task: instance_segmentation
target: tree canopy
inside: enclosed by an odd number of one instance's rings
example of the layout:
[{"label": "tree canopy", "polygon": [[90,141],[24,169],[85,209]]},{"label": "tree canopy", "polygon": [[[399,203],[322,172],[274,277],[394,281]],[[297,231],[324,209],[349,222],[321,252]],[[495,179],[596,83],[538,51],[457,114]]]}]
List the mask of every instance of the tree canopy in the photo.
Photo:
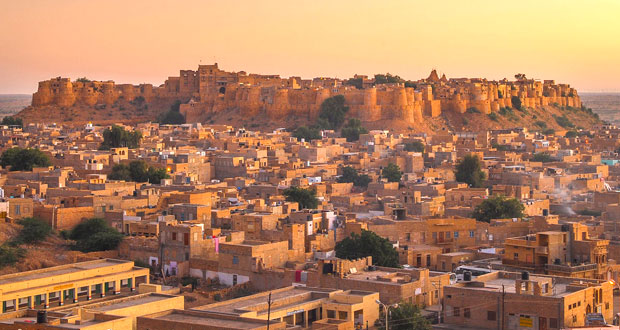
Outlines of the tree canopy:
[{"label": "tree canopy", "polygon": [[150,166],[144,161],[140,160],[136,160],[129,163],[129,165],[123,164],[117,164],[112,169],[112,173],[108,176],[112,180],[119,180],[141,182],[148,182],[154,184],[159,184],[162,179],[170,178],[165,168],[161,168]]},{"label": "tree canopy", "polygon": [[415,141],[411,142],[405,143],[405,151],[414,152],[424,152],[425,148],[425,145],[420,141]]},{"label": "tree canopy", "polygon": [[108,225],[108,224],[104,219],[96,218],[91,218],[79,224],[73,228],[69,234],[69,238],[76,241],[75,249],[84,252],[115,250],[123,239],[124,235]]},{"label": "tree canopy", "polygon": [[307,189],[296,187],[291,187],[283,191],[284,196],[286,196],[286,201],[298,202],[300,209],[316,209],[318,206],[318,200],[316,197],[316,192],[311,189]]},{"label": "tree canopy", "polygon": [[349,107],[345,105],[345,99],[343,95],[336,95],[323,101],[320,107],[319,120],[319,124],[322,128],[327,129],[338,129],[344,124],[345,120],[345,114],[349,111]]},{"label": "tree canopy", "polygon": [[547,162],[551,162],[553,161],[552,156],[546,153],[536,153],[532,156],[531,161],[538,162],[543,162],[543,163]]},{"label": "tree canopy", "polygon": [[457,163],[455,177],[458,182],[464,182],[468,184],[472,187],[477,188],[483,187],[483,183],[487,175],[481,170],[481,164],[478,156],[474,155],[467,155]]},{"label": "tree canopy", "polygon": [[23,127],[23,122],[21,118],[13,117],[11,116],[7,116],[2,119],[1,125],[16,126]]},{"label": "tree canopy", "polygon": [[[419,307],[414,304],[407,302],[400,302],[397,307],[390,307],[388,315],[388,324],[390,330],[432,330],[431,322],[422,315]],[[385,310],[381,308],[379,317],[376,324],[378,329],[385,329]]]},{"label": "tree canopy", "polygon": [[402,178],[402,173],[398,165],[397,165],[393,163],[389,163],[382,171],[382,176],[388,180],[388,182],[400,182],[401,176]]},{"label": "tree canopy", "polygon": [[347,165],[346,167],[342,168],[342,175],[336,180],[340,183],[352,183],[356,186],[361,187],[367,187],[371,180],[369,176],[364,174],[365,175],[359,175],[356,169]]},{"label": "tree canopy", "polygon": [[524,216],[524,207],[516,198],[507,198],[504,196],[495,196],[497,197],[492,197],[484,201],[476,207],[472,215],[477,221],[488,222],[492,219],[521,218]]},{"label": "tree canopy", "polygon": [[186,123],[185,117],[180,113],[180,109],[181,101],[177,100],[171,105],[170,110],[160,116],[159,121],[160,124],[164,124],[177,125]]},{"label": "tree canopy", "polygon": [[359,119],[351,118],[346,125],[342,128],[341,133],[342,137],[346,138],[348,142],[358,141],[361,134],[369,133],[367,129],[361,126],[361,122]]},{"label": "tree canopy", "polygon": [[299,126],[293,133],[294,134],[291,135],[299,140],[304,139],[305,141],[318,140],[322,138],[320,129],[316,127]]},{"label": "tree canopy", "polygon": [[115,125],[111,126],[113,127],[108,128],[103,132],[103,136],[104,140],[101,145],[99,149],[102,150],[108,150],[112,148],[126,147],[132,149],[137,148],[143,135],[138,131],[127,131],[122,127]]},{"label": "tree canopy", "polygon": [[38,149],[16,147],[4,151],[0,157],[0,165],[4,168],[10,166],[10,171],[32,171],[34,167],[44,167],[51,166],[51,161],[47,155]]},{"label": "tree canopy", "polygon": [[352,259],[364,258],[368,256],[372,256],[373,264],[386,267],[399,267],[399,260],[398,253],[391,243],[386,239],[378,235],[371,231],[362,230],[361,235],[353,233],[348,237],[337,243],[335,249],[337,258]]},{"label": "tree canopy", "polygon": [[37,218],[29,217],[21,219],[18,223],[23,226],[16,238],[15,243],[21,244],[22,243],[29,244],[36,243],[42,241],[48,237],[52,232],[52,227],[46,222]]}]

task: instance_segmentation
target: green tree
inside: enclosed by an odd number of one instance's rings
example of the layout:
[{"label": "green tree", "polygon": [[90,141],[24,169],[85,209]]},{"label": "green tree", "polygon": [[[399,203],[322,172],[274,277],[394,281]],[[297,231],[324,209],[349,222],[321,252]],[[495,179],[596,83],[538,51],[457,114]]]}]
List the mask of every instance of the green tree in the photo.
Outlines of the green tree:
[{"label": "green tree", "polygon": [[[397,305],[399,306],[389,308],[388,319],[389,330],[432,330],[431,322],[421,314],[419,307],[409,302],[402,302]],[[376,324],[378,329],[385,329],[385,310],[381,307],[379,317]]]},{"label": "green tree", "polygon": [[367,187],[371,180],[369,176],[364,174],[365,175],[359,175],[356,169],[347,165],[346,167],[342,168],[342,174],[337,181],[341,183],[352,183],[356,186],[361,187]]},{"label": "green tree", "polygon": [[22,127],[23,127],[23,122],[21,118],[19,118],[11,116],[7,116],[2,119],[1,125],[15,126]]},{"label": "green tree", "polygon": [[12,265],[19,261],[26,256],[26,250],[18,246],[11,245],[7,243],[0,245],[0,268]]},{"label": "green tree", "polygon": [[412,141],[414,142],[409,142],[405,144],[405,151],[414,152],[424,152],[425,148],[425,145],[420,141]]},{"label": "green tree", "polygon": [[303,139],[306,141],[316,140],[320,140],[322,138],[321,133],[319,128],[303,126],[299,126],[293,133],[292,136],[298,139],[299,140]]},{"label": "green tree", "polygon": [[574,138],[578,136],[579,135],[577,131],[568,131],[567,133],[566,131],[565,137],[568,138]]},{"label": "green tree", "polygon": [[368,133],[367,129],[361,126],[361,122],[359,119],[351,118],[346,125],[342,128],[341,133],[342,137],[346,138],[348,142],[358,141],[361,134],[365,134]]},{"label": "green tree", "polygon": [[316,197],[316,192],[311,189],[307,189],[296,187],[291,187],[283,191],[283,195],[286,196],[286,201],[298,202],[300,209],[316,209],[318,205],[318,200]]},{"label": "green tree", "polygon": [[491,219],[522,218],[524,215],[524,207],[516,198],[507,198],[503,196],[495,196],[497,197],[492,197],[484,201],[476,207],[472,215],[476,220],[489,223]]},{"label": "green tree", "polygon": [[399,267],[399,260],[398,253],[391,242],[371,231],[362,230],[361,235],[353,233],[348,237],[337,243],[335,247],[336,255],[338,258],[349,259],[354,259],[363,258],[368,256],[372,256],[373,264],[386,267]]},{"label": "green tree", "polygon": [[389,163],[382,171],[382,176],[388,180],[388,182],[400,182],[402,175],[402,173],[398,165],[397,165],[393,163]]},{"label": "green tree", "polygon": [[552,157],[549,154],[545,153],[537,153],[532,156],[531,161],[538,162],[542,162],[544,163],[553,161]]},{"label": "green tree", "polygon": [[0,165],[4,168],[11,166],[10,171],[31,171],[35,167],[44,167],[51,166],[51,161],[47,155],[38,149],[16,147],[4,151],[0,157]]},{"label": "green tree", "polygon": [[522,106],[522,102],[520,98],[517,96],[512,96],[511,99],[511,103],[513,108],[519,110],[520,110]]},{"label": "green tree", "polygon": [[52,227],[46,222],[36,218],[29,217],[21,219],[18,223],[23,226],[16,238],[14,243],[20,244],[24,243],[27,244],[31,244],[39,242],[45,240],[52,232]]},{"label": "green tree", "polygon": [[101,145],[99,149],[102,150],[108,150],[112,148],[125,147],[132,149],[137,148],[143,135],[138,131],[127,131],[122,127],[115,125],[103,131],[103,136],[104,140]]},{"label": "green tree", "polygon": [[91,218],[79,224],[73,228],[69,234],[69,238],[76,241],[74,248],[80,251],[84,252],[103,251],[116,249],[124,237],[122,233],[111,227],[104,219],[96,218]]},{"label": "green tree", "polygon": [[474,155],[467,155],[457,163],[455,177],[458,182],[464,182],[468,184],[472,187],[477,188],[483,187],[483,182],[486,177],[485,173],[481,169],[481,164],[478,156]]},{"label": "green tree", "polygon": [[326,123],[330,127],[322,127],[325,128],[334,129],[338,129],[344,124],[345,118],[346,113],[349,111],[349,107],[345,105],[345,99],[343,95],[337,95],[326,99],[320,106],[319,118],[324,126]]},{"label": "green tree", "polygon": [[107,177],[111,180],[113,180],[132,181],[131,171],[130,173],[129,168],[126,164],[117,164],[112,168],[111,174]]},{"label": "green tree", "polygon": [[160,168],[149,166],[144,160],[136,160],[129,163],[129,165],[121,164],[115,165],[112,169],[112,173],[108,176],[112,180],[119,180],[139,182],[148,182],[154,184],[159,184],[162,179],[170,178],[169,176],[164,168]]},{"label": "green tree", "polygon": [[160,116],[159,121],[160,124],[164,124],[177,125],[186,123],[186,118],[180,113],[180,109],[181,101],[177,100],[171,105],[170,110]]}]

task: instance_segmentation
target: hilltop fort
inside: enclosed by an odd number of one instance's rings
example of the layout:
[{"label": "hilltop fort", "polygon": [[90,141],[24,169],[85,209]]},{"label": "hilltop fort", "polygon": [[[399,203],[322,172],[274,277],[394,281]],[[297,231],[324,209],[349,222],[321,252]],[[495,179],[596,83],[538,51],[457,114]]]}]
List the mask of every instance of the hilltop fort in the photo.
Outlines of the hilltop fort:
[{"label": "hilltop fort", "polygon": [[181,101],[180,110],[188,122],[203,122],[215,115],[234,111],[244,118],[260,117],[277,120],[292,116],[312,121],[318,116],[321,103],[327,98],[343,94],[350,109],[348,115],[366,122],[385,120],[414,124],[446,114],[462,114],[470,109],[486,115],[506,107],[512,107],[517,97],[524,108],[541,109],[552,105],[556,107],[581,107],[581,101],[575,89],[566,84],[557,84],[552,79],[543,81],[528,79],[522,74],[513,81],[506,80],[494,81],[481,78],[457,78],[447,79],[445,75],[439,76],[434,69],[427,78],[414,81],[406,81],[397,76],[381,75],[382,79],[358,75],[350,79],[323,78],[303,79],[299,77],[282,78],[278,75],[249,74],[243,71],[231,72],[221,70],[216,63],[211,65],[199,65],[197,70],[181,70],[178,77],[170,77],[160,86],[146,85],[116,84],[112,81],[91,81],[83,78],[75,81],[60,77],[40,82],[37,91],[33,96],[32,105],[34,109],[45,107],[72,107],[89,108],[115,107],[119,104],[163,104],[164,109],[177,100]]}]

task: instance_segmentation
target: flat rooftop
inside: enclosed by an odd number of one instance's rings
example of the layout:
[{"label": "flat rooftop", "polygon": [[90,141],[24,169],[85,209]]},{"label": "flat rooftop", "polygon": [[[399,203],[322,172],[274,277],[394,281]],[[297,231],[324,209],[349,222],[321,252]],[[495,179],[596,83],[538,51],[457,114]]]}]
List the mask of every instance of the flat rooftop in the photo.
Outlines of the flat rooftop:
[{"label": "flat rooftop", "polygon": [[149,294],[145,294],[133,296],[130,296],[121,300],[121,301],[116,300],[109,302],[102,302],[84,306],[84,308],[94,311],[101,312],[105,312],[132,307],[155,302],[162,301],[173,298],[176,296],[154,293]]},{"label": "flat rooftop", "polygon": [[[267,308],[268,294],[263,293],[231,300],[227,302],[201,306],[192,309],[228,314],[240,314],[251,311],[257,311],[258,314],[267,313]],[[285,290],[281,290],[272,292],[272,311],[274,311],[307,302],[326,298],[324,297],[318,297],[312,293],[327,293],[340,290],[336,289],[314,289],[310,290],[301,288],[292,287]],[[278,304],[280,300],[290,300],[290,303]],[[258,308],[255,306],[261,306]]]},{"label": "flat rooftop", "polygon": [[204,315],[198,315],[194,313],[182,313],[178,311],[173,311],[172,313],[154,317],[152,319],[172,321],[198,325],[207,325],[211,327],[224,328],[247,329],[251,329],[265,326],[265,322],[254,322],[248,319],[223,319],[212,316],[205,313]]},{"label": "flat rooftop", "polygon": [[17,273],[0,276],[0,285],[7,284],[12,284],[22,282],[31,281],[43,278],[59,276],[80,272],[86,270],[115,266],[121,264],[126,264],[133,263],[132,261],[128,261],[112,259],[101,259],[90,261],[77,263],[58,266],[36,270]]}]

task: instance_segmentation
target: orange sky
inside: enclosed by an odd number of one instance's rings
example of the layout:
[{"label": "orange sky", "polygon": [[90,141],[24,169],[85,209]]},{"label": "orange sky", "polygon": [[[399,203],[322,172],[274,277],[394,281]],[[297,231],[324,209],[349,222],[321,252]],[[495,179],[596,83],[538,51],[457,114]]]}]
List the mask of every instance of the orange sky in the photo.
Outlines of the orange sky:
[{"label": "orange sky", "polygon": [[38,81],[60,76],[75,78],[85,76],[92,79],[131,83],[147,82],[159,85],[169,76],[178,75],[179,69],[196,69],[197,64],[217,61],[223,70],[269,74],[300,75],[305,78],[317,76],[350,77],[355,73],[368,74],[390,72],[411,80],[426,77],[433,67],[451,77],[486,77],[492,79],[511,78],[520,71],[529,77],[569,83],[582,91],[620,91],[620,19],[620,0],[555,0],[485,1],[481,0],[369,1],[362,0],[264,1],[142,1],[126,0],[90,1],[76,0],[22,1],[0,0],[0,93],[33,93]]}]

